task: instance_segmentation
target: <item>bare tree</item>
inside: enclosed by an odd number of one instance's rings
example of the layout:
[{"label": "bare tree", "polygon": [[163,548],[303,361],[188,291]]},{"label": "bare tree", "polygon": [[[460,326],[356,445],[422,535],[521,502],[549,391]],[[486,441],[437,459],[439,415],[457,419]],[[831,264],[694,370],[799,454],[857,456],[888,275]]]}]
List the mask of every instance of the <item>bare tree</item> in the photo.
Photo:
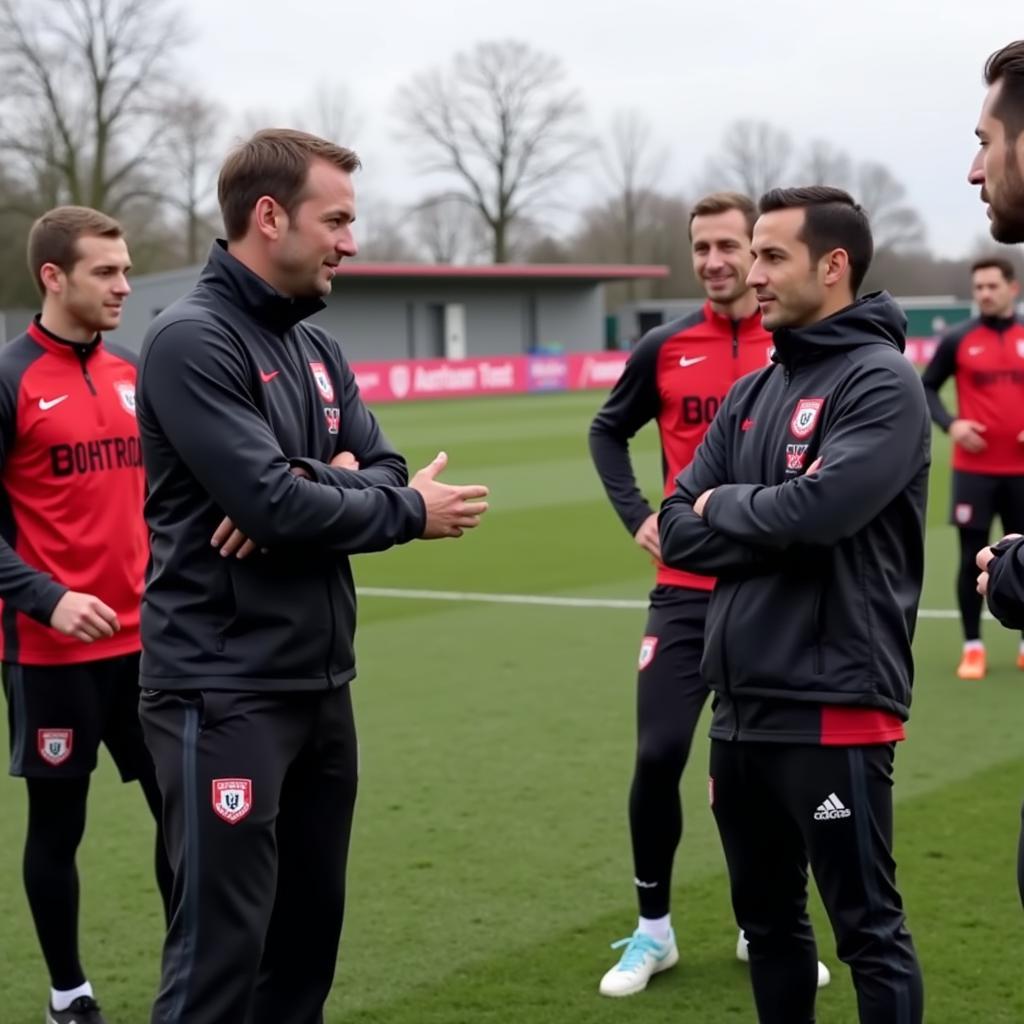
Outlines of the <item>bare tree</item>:
[{"label": "bare tree", "polygon": [[925,226],[917,210],[906,203],[906,189],[884,165],[876,162],[863,162],[857,169],[856,197],[870,216],[876,249],[880,250],[889,249],[904,250],[923,246],[925,239]]},{"label": "bare tree", "polygon": [[406,218],[403,212],[389,202],[371,197],[362,199],[359,223],[359,257],[368,261],[391,262],[417,262],[417,254],[414,246],[409,239],[405,222]]},{"label": "bare tree", "polygon": [[411,218],[417,242],[431,261],[439,263],[471,263],[479,260],[486,255],[489,245],[485,226],[476,211],[463,202],[442,195],[425,198],[411,210]]},{"label": "bare tree", "polygon": [[22,180],[39,181],[46,205],[56,201],[93,206],[114,214],[140,195],[152,198],[143,168],[159,140],[162,129],[159,116],[171,77],[171,57],[183,41],[178,14],[167,10],[164,0],[49,0],[44,4],[25,0],[0,0],[0,74],[5,82],[0,143]]},{"label": "bare tree", "polygon": [[201,258],[202,250],[215,232],[219,219],[215,202],[215,187],[221,138],[225,115],[220,107],[195,94],[185,94],[165,106],[165,131],[161,140],[161,165],[168,178],[163,193],[166,202],[183,217],[185,232],[183,255],[186,264],[194,264]]},{"label": "bare tree", "polygon": [[[646,213],[667,159],[667,150],[654,148],[652,123],[637,110],[619,111],[613,119],[609,140],[606,146],[608,157],[605,167],[605,173],[612,187],[611,201],[618,215],[620,244],[617,258],[627,263],[634,263],[639,259],[640,237]],[[635,297],[637,282],[630,280],[625,287],[630,298]]]},{"label": "bare tree", "polygon": [[854,178],[853,163],[849,155],[825,140],[815,139],[807,147],[795,175],[801,185],[822,185],[849,189]]},{"label": "bare tree", "polygon": [[736,189],[755,199],[767,191],[783,184],[793,157],[793,144],[789,134],[767,122],[745,119],[734,122],[726,129],[720,152],[708,162],[704,175],[703,190]]},{"label": "bare tree", "polygon": [[339,87],[325,81],[317,82],[304,106],[293,114],[293,122],[302,129],[316,134],[335,143],[352,146],[354,137],[362,130],[363,119],[358,112],[350,91],[344,86]]},{"label": "bare tree", "polygon": [[564,86],[565,71],[558,60],[515,40],[479,43],[471,52],[457,55],[450,71],[435,69],[418,74],[398,92],[397,110],[406,140],[422,154],[426,170],[447,173],[456,183],[447,195],[475,208],[490,230],[494,262],[506,262],[509,254],[509,229],[516,219],[528,215],[556,184],[578,165],[588,145],[580,129],[583,107],[578,91]]}]

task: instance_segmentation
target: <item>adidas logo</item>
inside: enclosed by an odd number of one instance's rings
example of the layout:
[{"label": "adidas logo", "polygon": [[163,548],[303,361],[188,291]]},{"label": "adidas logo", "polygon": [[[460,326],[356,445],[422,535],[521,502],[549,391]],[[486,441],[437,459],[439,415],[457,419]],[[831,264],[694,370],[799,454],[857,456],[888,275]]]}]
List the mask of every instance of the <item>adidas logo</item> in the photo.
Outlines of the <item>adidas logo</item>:
[{"label": "adidas logo", "polygon": [[832,793],[823,803],[819,805],[814,815],[814,820],[819,821],[836,820],[850,817],[853,813],[842,802],[836,794]]}]

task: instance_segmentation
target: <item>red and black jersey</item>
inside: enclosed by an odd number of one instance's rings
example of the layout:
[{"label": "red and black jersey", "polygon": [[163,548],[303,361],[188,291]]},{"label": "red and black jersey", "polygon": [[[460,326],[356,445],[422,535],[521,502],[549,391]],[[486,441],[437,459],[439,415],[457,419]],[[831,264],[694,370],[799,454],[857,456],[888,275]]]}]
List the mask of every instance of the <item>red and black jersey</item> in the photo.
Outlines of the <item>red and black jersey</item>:
[{"label": "red and black jersey", "polygon": [[[657,420],[661,443],[665,497],[673,492],[675,478],[688,465],[731,385],[748,372],[759,370],[770,364],[773,345],[771,334],[763,328],[759,312],[738,321],[715,314],[709,301],[698,312],[650,331],[637,343],[618,382],[592,422],[589,438],[592,457],[608,496],[631,536],[654,511],[638,487],[629,455],[628,442],[648,421]],[[657,583],[711,591],[713,578],[658,565]]]},{"label": "red and black jersey", "polygon": [[[0,658],[5,662],[39,665],[68,664],[97,660],[139,651],[140,602],[148,552],[143,510],[145,483],[135,411],[136,368],[132,354],[107,346],[99,336],[88,345],[67,342],[46,331],[36,319],[25,332],[0,350]],[[94,594],[117,612],[120,632],[89,644],[60,634],[48,625],[54,607],[68,590]]]},{"label": "red and black jersey", "polygon": [[[953,468],[966,472],[995,475],[1024,475],[1024,444],[1017,440],[1024,430],[1024,323],[1018,318],[979,317],[968,321],[945,334],[923,376],[932,421],[946,431],[956,417],[976,421],[987,427],[984,436],[987,448],[980,453],[970,453],[956,444],[953,448]],[[950,376],[955,378],[958,412],[955,418],[945,407],[938,392]]]}]

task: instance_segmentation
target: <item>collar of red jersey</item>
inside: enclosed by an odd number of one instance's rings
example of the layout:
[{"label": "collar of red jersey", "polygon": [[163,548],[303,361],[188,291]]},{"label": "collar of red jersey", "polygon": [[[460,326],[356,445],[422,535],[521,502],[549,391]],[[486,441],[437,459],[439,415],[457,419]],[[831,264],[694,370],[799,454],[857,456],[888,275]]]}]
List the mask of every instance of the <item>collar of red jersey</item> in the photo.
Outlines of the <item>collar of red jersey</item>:
[{"label": "collar of red jersey", "polygon": [[60,337],[47,329],[42,324],[38,313],[33,319],[27,330],[27,334],[38,344],[49,351],[58,354],[79,358],[83,355],[88,356],[97,350],[102,343],[102,335],[97,333],[91,341],[84,343],[71,341]]}]

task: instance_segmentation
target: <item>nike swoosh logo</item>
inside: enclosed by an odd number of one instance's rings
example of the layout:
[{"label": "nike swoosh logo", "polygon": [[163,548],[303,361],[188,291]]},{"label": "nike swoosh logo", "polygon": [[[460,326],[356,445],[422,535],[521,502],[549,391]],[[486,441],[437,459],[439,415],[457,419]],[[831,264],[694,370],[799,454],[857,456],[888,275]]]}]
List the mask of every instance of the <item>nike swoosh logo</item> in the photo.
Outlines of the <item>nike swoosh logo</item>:
[{"label": "nike swoosh logo", "polygon": [[263,372],[265,371],[260,370],[260,375],[261,379],[265,384],[271,381],[281,372],[278,370],[272,371],[268,373]]},{"label": "nike swoosh logo", "polygon": [[51,400],[40,399],[38,404],[41,410],[46,411],[58,405],[70,396],[66,394]]},{"label": "nike swoosh logo", "polygon": [[692,366],[704,361],[707,357],[705,356],[689,358],[682,356],[679,361],[679,365],[684,368]]}]

